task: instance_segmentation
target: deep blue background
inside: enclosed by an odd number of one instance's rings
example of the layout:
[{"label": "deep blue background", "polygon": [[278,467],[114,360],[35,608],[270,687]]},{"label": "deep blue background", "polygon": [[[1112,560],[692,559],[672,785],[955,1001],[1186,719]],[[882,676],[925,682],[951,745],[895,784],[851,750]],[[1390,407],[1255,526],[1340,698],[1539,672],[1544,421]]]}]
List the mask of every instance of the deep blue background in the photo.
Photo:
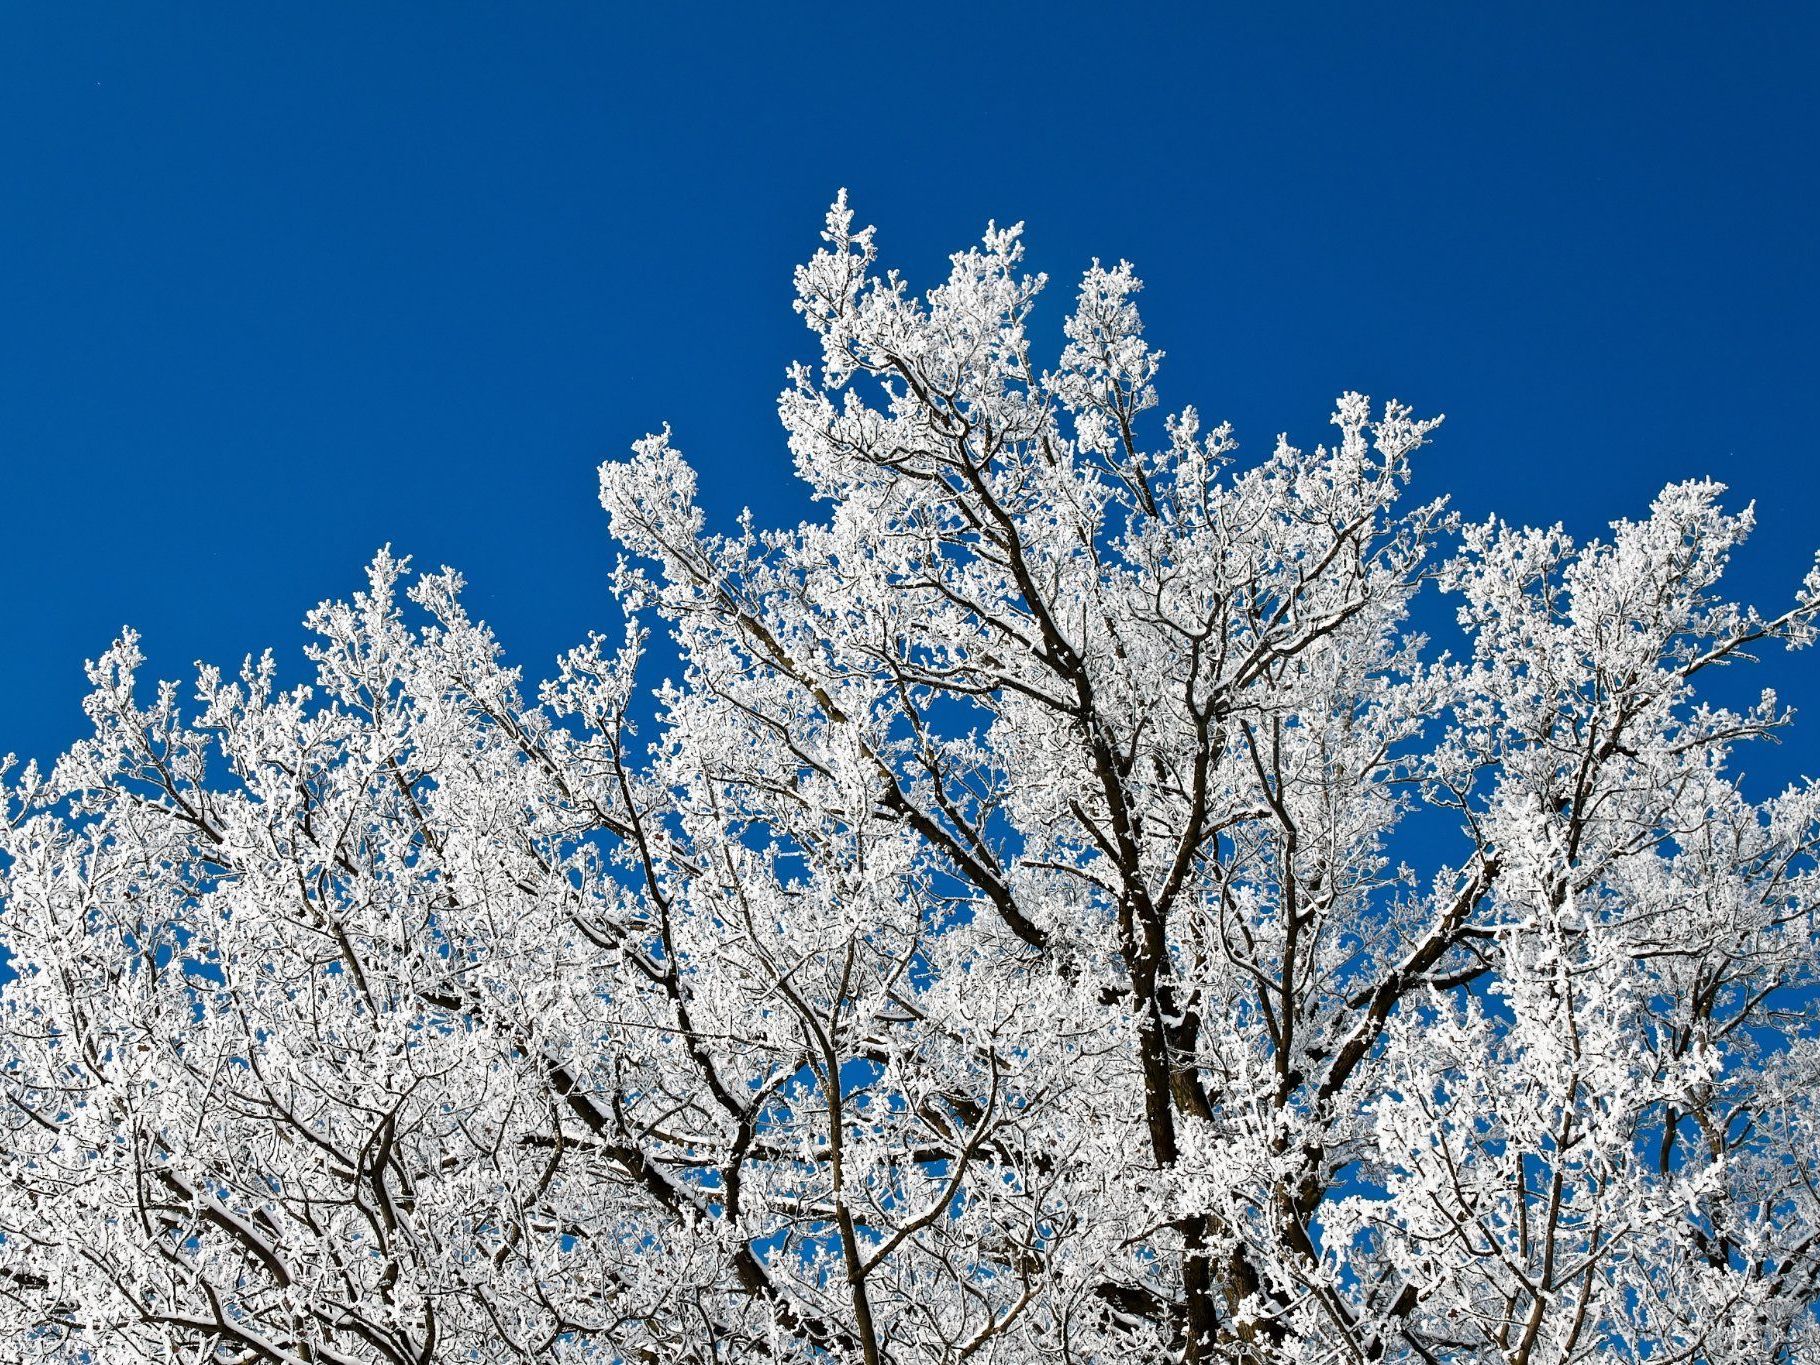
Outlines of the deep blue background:
[{"label": "deep blue background", "polygon": [[[1672,479],[1710,473],[1761,504],[1762,528],[1736,574],[1739,590],[1780,610],[1820,539],[1814,460],[1820,8],[1805,6],[1336,7],[1292,16],[1093,7],[918,5],[637,6],[9,7],[0,18],[0,555],[0,748],[48,758],[80,733],[81,664],[128,622],[141,629],[158,674],[278,645],[297,675],[298,618],[319,598],[351,592],[378,544],[464,569],[476,603],[533,678],[590,627],[615,627],[594,466],[667,419],[701,469],[713,513],[802,514],[772,407],[785,364],[814,350],[789,308],[791,266],[815,248],[822,209],[840,184],[920,288],[990,219],[1029,221],[1033,264],[1054,275],[1050,329],[1088,257],[1132,258],[1145,278],[1150,335],[1168,351],[1163,402],[1233,419],[1253,454],[1282,430],[1319,441],[1334,393],[1352,386],[1450,415],[1422,479],[1467,509],[1594,532]],[[1820,656],[1778,654],[1743,690],[1775,680],[1793,702],[1820,703]],[[1820,771],[1820,718],[1750,766],[1768,778]]]}]

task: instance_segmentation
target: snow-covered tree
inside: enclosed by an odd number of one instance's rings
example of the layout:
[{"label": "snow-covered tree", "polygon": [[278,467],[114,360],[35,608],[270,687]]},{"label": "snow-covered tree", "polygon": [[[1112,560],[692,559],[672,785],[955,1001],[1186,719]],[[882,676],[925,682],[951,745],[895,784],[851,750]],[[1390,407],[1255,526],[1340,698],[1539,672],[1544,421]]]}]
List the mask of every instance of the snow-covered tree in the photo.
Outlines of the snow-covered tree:
[{"label": "snow-covered tree", "polygon": [[[0,990],[0,1358],[109,1361],[1090,1362],[1759,1362],[1820,1360],[1820,1029],[1815,1010],[1820,787],[1747,798],[1728,755],[1787,721],[1772,695],[1740,711],[1701,696],[1711,673],[1768,641],[1809,644],[1820,616],[1820,568],[1778,616],[1727,603],[1719,577],[1752,523],[1709,482],[1678,483],[1602,541],[1458,518],[1402,496],[1434,421],[1344,395],[1330,444],[1247,460],[1189,407],[1161,420],[1128,265],[1086,271],[1055,369],[1033,359],[1025,325],[1043,279],[1021,275],[1019,231],[993,228],[926,297],[884,274],[842,200],[796,287],[821,363],[794,368],[779,405],[798,472],[827,510],[796,529],[710,534],[667,431],[602,469],[626,638],[590,638],[530,693],[459,599],[461,579],[379,554],[366,591],[312,613],[314,686],[281,689],[271,657],[145,693],[131,633],[89,666],[92,733],[49,771],[12,771],[0,823],[0,929],[14,973]],[[1423,590],[1454,595],[1461,643],[1450,657],[1409,624]],[[650,628],[669,631],[679,680],[649,691],[638,665]]]}]

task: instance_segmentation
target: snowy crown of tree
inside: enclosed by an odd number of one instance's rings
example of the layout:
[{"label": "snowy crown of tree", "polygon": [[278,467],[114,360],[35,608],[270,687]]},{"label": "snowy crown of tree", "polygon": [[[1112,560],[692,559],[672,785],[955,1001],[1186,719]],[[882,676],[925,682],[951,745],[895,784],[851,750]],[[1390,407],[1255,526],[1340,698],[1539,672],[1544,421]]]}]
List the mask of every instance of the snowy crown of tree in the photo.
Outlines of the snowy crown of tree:
[{"label": "snowy crown of tree", "polygon": [[[1820,1223],[1814,920],[1820,788],[1747,799],[1728,755],[1788,720],[1772,695],[1741,711],[1702,698],[1703,681],[1765,642],[1810,643],[1820,611],[1820,567],[1777,616],[1727,602],[1719,578],[1752,523],[1709,482],[1679,483],[1595,542],[1404,504],[1411,463],[1438,423],[1345,394],[1331,443],[1240,460],[1231,430],[1159,406],[1129,264],[1087,270],[1053,371],[1033,360],[1025,326],[1044,280],[1022,274],[1019,228],[992,228],[925,297],[876,263],[842,196],[795,288],[821,363],[794,367],[779,406],[791,453],[826,514],[791,530],[710,534],[668,430],[601,470],[626,638],[590,638],[529,696],[449,571],[420,575],[382,551],[362,592],[312,612],[314,685],[282,690],[271,656],[143,694],[130,632],[89,667],[92,732],[53,768],[12,772],[0,822],[0,929],[14,973],[0,990],[0,1358],[16,1361],[458,1362],[1242,1362],[1246,1365],[1816,1361]],[[1434,649],[1409,623],[1425,583],[1458,603],[1458,657]],[[653,704],[636,670],[653,626],[669,631],[677,663]]]}]

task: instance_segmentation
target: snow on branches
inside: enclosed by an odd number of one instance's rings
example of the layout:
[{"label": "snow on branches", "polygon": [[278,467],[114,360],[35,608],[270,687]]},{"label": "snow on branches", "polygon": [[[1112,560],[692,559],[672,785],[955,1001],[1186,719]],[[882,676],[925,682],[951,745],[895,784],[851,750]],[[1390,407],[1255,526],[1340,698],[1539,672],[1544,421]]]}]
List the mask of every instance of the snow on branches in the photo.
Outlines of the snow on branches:
[{"label": "snow on branches", "polygon": [[[1332,443],[1239,461],[1230,429],[1154,413],[1160,355],[1143,337],[1129,264],[1086,272],[1055,370],[1032,359],[1019,229],[992,229],[926,297],[877,270],[842,198],[795,285],[822,359],[793,369],[779,407],[792,454],[827,515],[789,531],[710,534],[668,430],[600,471],[628,634],[581,645],[529,696],[449,571],[420,576],[385,551],[362,592],[312,613],[314,685],[281,691],[270,657],[143,697],[130,633],[90,666],[92,738],[5,786],[0,927],[14,973],[0,990],[0,1352],[7,1360],[881,1362],[1753,1362],[1815,1360],[1820,1221],[1814,923],[1820,788],[1747,799],[1727,755],[1788,721],[1773,697],[1739,712],[1702,697],[1708,672],[1771,640],[1808,644],[1820,615],[1820,569],[1774,617],[1726,601],[1720,574],[1752,523],[1710,483],[1678,484],[1602,542],[1405,505],[1410,465],[1438,422],[1345,394]],[[1437,654],[1408,622],[1415,594],[1435,583],[1458,600],[1460,658]],[[651,628],[670,632],[681,678],[649,700],[637,673]]]}]

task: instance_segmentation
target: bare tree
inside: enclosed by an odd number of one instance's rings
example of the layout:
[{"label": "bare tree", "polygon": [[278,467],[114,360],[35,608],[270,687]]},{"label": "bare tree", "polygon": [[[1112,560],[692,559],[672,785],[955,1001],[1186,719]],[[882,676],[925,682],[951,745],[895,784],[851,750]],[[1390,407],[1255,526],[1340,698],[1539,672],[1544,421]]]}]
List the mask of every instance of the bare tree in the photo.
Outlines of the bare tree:
[{"label": "bare tree", "polygon": [[[1772,696],[1742,713],[1701,700],[1703,676],[1769,640],[1812,641],[1820,573],[1773,619],[1721,599],[1719,576],[1752,522],[1688,482],[1594,543],[1401,503],[1411,461],[1437,423],[1345,395],[1333,444],[1237,463],[1232,435],[1185,410],[1160,422],[1129,266],[1086,272],[1056,370],[1032,362],[1017,229],[992,229],[925,298],[878,274],[842,200],[796,286],[822,360],[793,370],[780,409],[797,465],[828,513],[790,531],[709,535],[667,432],[602,470],[628,635],[588,641],[529,698],[448,571],[416,577],[383,552],[363,593],[313,612],[315,686],[282,691],[270,657],[141,698],[131,633],[90,666],[92,738],[5,788],[0,1142],[0,1355],[15,1360],[363,1361],[1359,1362],[1814,1361],[1820,1260],[1814,987],[1820,793],[1811,784],[1753,802],[1726,768],[1729,750],[1786,722]],[[1438,656],[1407,621],[1425,583],[1457,597],[1464,657]],[[681,674],[639,712],[635,674],[650,620],[672,632]]]}]

